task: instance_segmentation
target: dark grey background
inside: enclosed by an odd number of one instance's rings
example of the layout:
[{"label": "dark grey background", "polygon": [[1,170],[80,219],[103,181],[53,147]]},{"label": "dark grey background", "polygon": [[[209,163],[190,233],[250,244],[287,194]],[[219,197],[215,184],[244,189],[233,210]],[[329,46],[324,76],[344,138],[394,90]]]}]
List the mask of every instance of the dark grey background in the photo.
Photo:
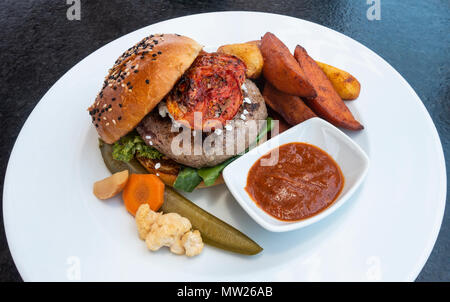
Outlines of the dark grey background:
[{"label": "dark grey background", "polygon": [[[21,128],[29,114],[46,91],[70,68],[99,47],[125,34],[150,24],[176,17],[203,12],[235,10],[250,10],[277,13],[296,17],[318,23],[343,33],[369,47],[389,62],[410,83],[424,103],[436,125],[446,154],[446,162],[449,167],[450,109],[449,97],[450,55],[449,23],[450,0],[407,1],[381,0],[381,21],[368,21],[366,17],[368,6],[365,0],[326,0],[322,1],[304,0],[262,1],[258,0],[182,1],[143,1],[108,0],[100,1],[81,0],[81,21],[68,21],[66,17],[67,5],[65,0],[35,0],[31,1],[1,0],[0,5],[0,72],[2,82],[0,86],[0,176],[1,182],[0,195],[3,191],[3,180],[10,152]],[[439,237],[430,258],[419,276],[417,281],[450,281],[450,257],[449,248],[450,236],[449,211],[447,206]],[[17,281],[21,280],[9,252],[3,228],[3,215],[0,215],[0,281]]]}]

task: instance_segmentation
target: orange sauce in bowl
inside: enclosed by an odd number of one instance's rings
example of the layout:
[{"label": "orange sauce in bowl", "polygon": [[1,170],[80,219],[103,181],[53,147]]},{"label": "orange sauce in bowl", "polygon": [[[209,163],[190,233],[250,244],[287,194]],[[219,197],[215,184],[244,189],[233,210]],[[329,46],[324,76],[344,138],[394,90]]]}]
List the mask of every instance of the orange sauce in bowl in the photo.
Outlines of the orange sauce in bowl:
[{"label": "orange sauce in bowl", "polygon": [[[304,143],[288,143],[273,150],[256,161],[248,173],[246,191],[259,207],[272,216],[282,221],[298,221],[316,215],[331,205],[338,197],[344,185],[344,177],[338,164],[326,152],[315,146]],[[270,165],[262,165],[272,157],[273,151],[278,151],[278,161]]]}]

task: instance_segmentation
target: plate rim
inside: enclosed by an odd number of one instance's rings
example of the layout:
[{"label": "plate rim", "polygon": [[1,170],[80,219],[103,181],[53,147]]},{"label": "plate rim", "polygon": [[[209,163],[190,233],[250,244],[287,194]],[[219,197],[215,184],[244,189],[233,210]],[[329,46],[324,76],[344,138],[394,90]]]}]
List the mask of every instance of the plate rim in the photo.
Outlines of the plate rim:
[{"label": "plate rim", "polygon": [[432,139],[438,155],[439,171],[437,171],[437,177],[441,180],[439,185],[440,189],[438,193],[439,198],[438,202],[440,215],[440,219],[436,219],[432,228],[433,236],[429,237],[427,246],[423,249],[421,258],[415,267],[411,269],[409,275],[405,277],[405,281],[414,281],[420,273],[430,256],[439,235],[445,212],[447,189],[447,178],[445,157],[441,140],[436,127],[422,100],[411,86],[401,74],[387,61],[381,56],[357,40],[342,33],[336,30],[311,21],[286,15],[257,11],[216,11],[212,12],[185,15],[146,25],[135,30],[115,38],[109,42],[99,47],[67,70],[46,92],[41,98],[25,120],[23,125],[17,136],[8,159],[3,185],[3,192],[2,205],[5,234],[6,239],[11,256],[18,271],[24,281],[31,281],[28,275],[27,270],[14,255],[17,247],[12,243],[11,236],[10,224],[8,216],[8,189],[10,185],[8,180],[12,169],[11,165],[11,160],[17,152],[17,144],[22,134],[30,119],[42,105],[42,100],[52,91],[63,78],[66,78],[71,71],[80,65],[91,56],[95,55],[99,51],[127,35],[131,35],[145,28],[163,23],[185,18],[193,18],[204,15],[219,14],[252,14],[271,15],[309,23],[322,29],[330,31],[342,38],[351,40],[373,55],[380,58],[403,83],[412,95],[416,97],[419,101],[419,106],[425,118],[426,123],[430,126]]}]

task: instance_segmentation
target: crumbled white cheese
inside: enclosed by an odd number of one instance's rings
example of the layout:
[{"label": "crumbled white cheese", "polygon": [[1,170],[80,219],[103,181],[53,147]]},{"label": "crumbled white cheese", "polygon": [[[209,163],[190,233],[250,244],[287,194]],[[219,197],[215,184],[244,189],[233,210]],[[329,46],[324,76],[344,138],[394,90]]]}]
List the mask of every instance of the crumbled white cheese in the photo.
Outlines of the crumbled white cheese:
[{"label": "crumbled white cheese", "polygon": [[145,138],[148,140],[151,139],[151,136],[147,135]]},{"label": "crumbled white cheese", "polygon": [[243,111],[244,116],[245,114],[246,116],[249,112],[245,109]]},{"label": "crumbled white cheese", "polygon": [[220,128],[216,129],[215,130],[215,134],[218,135],[222,134],[222,129],[218,129]]},{"label": "crumbled white cheese", "polygon": [[240,117],[242,120],[246,120],[246,116],[243,114],[242,113]]},{"label": "crumbled white cheese", "polygon": [[246,85],[244,84],[246,83],[242,84],[241,88],[243,91],[247,93],[248,91]]},{"label": "crumbled white cheese", "polygon": [[252,103],[250,99],[251,98],[245,97],[243,101],[245,103],[251,104]]},{"label": "crumbled white cheese", "polygon": [[160,168],[161,166],[161,164],[160,163],[156,163],[155,166],[155,168],[156,170]]},{"label": "crumbled white cheese", "polygon": [[161,117],[166,117],[167,115],[171,118],[172,122],[175,127],[181,127],[182,125],[178,122],[175,119],[170,113],[168,110],[166,103],[167,102],[160,102],[158,105],[158,111]]},{"label": "crumbled white cheese", "polygon": [[228,131],[230,131],[234,128],[230,125],[228,123],[225,127],[225,129]]}]

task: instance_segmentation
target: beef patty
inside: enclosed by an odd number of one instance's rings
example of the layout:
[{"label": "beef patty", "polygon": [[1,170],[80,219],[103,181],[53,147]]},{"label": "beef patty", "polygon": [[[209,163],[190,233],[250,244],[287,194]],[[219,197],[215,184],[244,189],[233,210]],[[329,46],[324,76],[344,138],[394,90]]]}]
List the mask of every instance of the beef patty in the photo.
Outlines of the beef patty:
[{"label": "beef patty", "polygon": [[[155,109],[144,118],[136,129],[147,144],[155,148],[169,158],[181,164],[196,168],[214,166],[244,151],[256,139],[256,135],[264,124],[263,120],[267,119],[267,112],[264,100],[257,86],[251,81],[247,79],[243,86],[243,92],[244,100],[242,105],[237,113],[231,121],[222,129],[217,129],[213,132],[205,133],[198,131],[193,131],[189,128],[185,127],[177,126],[167,114],[164,102],[160,103],[159,110]],[[190,140],[185,140],[186,145],[180,144],[181,136]],[[202,145],[197,144],[200,141]]]}]

